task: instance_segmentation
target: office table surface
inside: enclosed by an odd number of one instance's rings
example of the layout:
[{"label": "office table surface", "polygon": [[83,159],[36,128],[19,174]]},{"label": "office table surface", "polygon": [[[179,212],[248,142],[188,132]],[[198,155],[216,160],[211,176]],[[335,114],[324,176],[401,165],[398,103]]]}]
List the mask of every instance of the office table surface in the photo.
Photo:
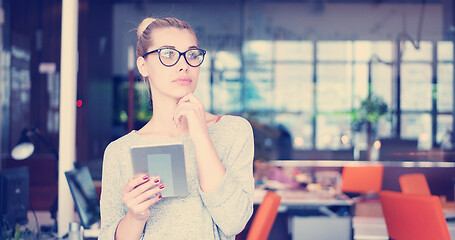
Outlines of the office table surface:
[{"label": "office table surface", "polygon": [[[287,207],[296,206],[329,206],[333,205],[344,206],[350,206],[354,205],[354,200],[349,198],[344,195],[340,195],[336,196],[322,191],[321,192],[315,191],[311,192],[302,190],[277,190],[276,192],[282,197],[281,202],[281,206]],[[267,190],[261,189],[255,189],[254,196],[254,204],[260,204],[264,197]]]}]

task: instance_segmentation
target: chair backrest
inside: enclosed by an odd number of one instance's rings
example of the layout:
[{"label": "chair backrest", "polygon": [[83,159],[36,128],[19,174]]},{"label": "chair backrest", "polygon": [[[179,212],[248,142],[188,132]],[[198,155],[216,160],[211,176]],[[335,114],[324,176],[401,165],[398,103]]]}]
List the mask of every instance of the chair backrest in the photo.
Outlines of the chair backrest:
[{"label": "chair backrest", "polygon": [[247,236],[247,240],[267,240],[269,234],[275,220],[281,200],[281,196],[273,191],[267,191],[267,192],[262,202],[259,206],[256,212]]},{"label": "chair backrest", "polygon": [[363,193],[374,192],[378,193],[382,189],[383,171],[384,167],[380,164],[375,165],[361,166],[344,166],[342,172],[342,185],[341,189],[343,192],[356,193]]},{"label": "chair backrest", "polygon": [[402,193],[416,194],[427,195],[431,195],[431,193],[425,175],[421,173],[416,173],[412,174],[404,174],[399,177],[399,182],[401,189]]},{"label": "chair backrest", "polygon": [[387,228],[389,237],[395,240],[406,240],[410,239],[415,240],[426,240],[431,239],[446,240],[450,240],[450,235],[439,198],[436,196],[431,196],[411,194],[407,194],[398,192],[386,191],[381,191],[379,194],[381,205]]}]

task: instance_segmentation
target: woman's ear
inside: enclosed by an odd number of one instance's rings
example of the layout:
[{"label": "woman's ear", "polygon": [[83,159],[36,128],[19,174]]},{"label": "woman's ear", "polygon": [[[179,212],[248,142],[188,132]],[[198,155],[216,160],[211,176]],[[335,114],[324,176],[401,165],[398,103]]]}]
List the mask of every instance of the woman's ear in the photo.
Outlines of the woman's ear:
[{"label": "woman's ear", "polygon": [[149,75],[145,67],[145,59],[142,57],[138,57],[136,62],[138,70],[140,73],[144,78],[148,76]]}]

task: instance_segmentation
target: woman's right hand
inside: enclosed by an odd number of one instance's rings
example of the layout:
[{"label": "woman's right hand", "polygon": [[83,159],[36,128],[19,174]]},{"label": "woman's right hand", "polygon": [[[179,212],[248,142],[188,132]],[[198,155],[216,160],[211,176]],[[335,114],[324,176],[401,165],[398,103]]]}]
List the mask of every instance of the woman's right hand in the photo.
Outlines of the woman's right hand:
[{"label": "woman's right hand", "polygon": [[128,208],[128,213],[137,220],[142,221],[147,220],[150,216],[150,211],[149,207],[158,202],[161,198],[160,192],[164,189],[164,185],[160,181],[158,177],[150,177],[144,174],[140,174],[130,179],[123,189],[122,192],[122,200]]}]

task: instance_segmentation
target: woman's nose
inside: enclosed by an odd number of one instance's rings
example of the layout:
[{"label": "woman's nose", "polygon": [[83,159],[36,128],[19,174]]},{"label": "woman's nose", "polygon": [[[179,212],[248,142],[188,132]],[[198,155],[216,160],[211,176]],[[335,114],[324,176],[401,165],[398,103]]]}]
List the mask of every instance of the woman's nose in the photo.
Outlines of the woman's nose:
[{"label": "woman's nose", "polygon": [[179,71],[188,71],[189,67],[188,63],[186,61],[182,55],[178,61],[177,66],[178,64]]}]

